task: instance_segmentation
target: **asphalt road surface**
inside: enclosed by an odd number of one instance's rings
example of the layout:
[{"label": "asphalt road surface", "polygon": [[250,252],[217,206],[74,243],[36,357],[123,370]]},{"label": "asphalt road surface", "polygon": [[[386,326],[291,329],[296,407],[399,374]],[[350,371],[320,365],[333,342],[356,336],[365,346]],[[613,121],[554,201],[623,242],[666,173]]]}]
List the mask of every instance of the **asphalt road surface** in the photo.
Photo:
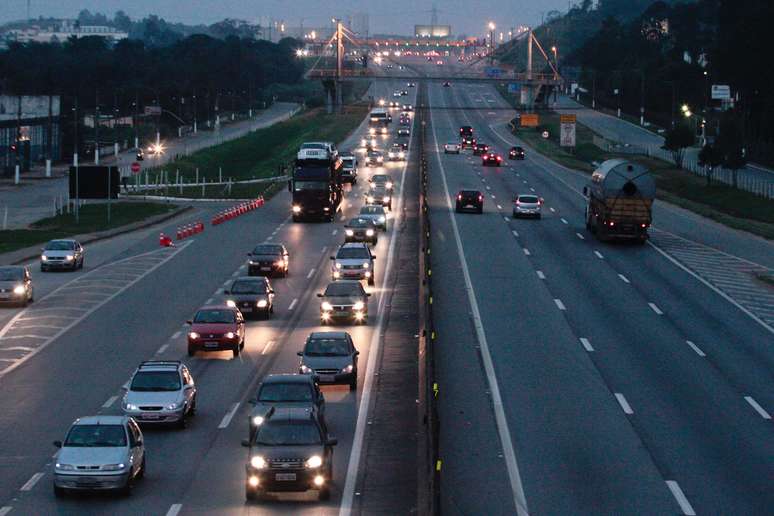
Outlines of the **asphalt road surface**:
[{"label": "asphalt road surface", "polygon": [[[0,514],[213,514],[283,513],[346,514],[360,503],[354,490],[359,470],[349,464],[350,456],[360,458],[367,421],[361,400],[370,393],[374,370],[378,366],[380,339],[389,310],[384,282],[396,274],[394,233],[403,203],[415,203],[417,199],[403,199],[403,184],[412,173],[403,162],[372,169],[361,167],[359,184],[346,193],[343,208],[333,224],[290,222],[288,192],[280,193],[262,208],[197,235],[173,248],[158,248],[157,229],[89,246],[83,272],[35,274],[36,300],[27,310],[3,309],[0,313],[0,434]],[[285,495],[256,504],[244,503],[244,468],[248,452],[239,444],[247,435],[248,403],[263,375],[298,371],[298,352],[310,332],[325,329],[319,325],[319,301],[315,296],[330,280],[330,257],[343,240],[343,221],[357,214],[363,202],[369,174],[386,171],[396,179],[396,200],[389,221],[390,229],[376,247],[376,287],[370,287],[369,324],[346,327],[360,352],[360,375],[357,393],[346,387],[324,387],[330,432],[338,438],[334,461],[334,483],[331,501],[318,503],[315,492]],[[55,499],[52,489],[53,440],[62,438],[73,420],[81,415],[120,413],[121,388],[139,362],[149,359],[181,359],[189,365],[198,388],[197,413],[187,429],[145,429],[148,472],[128,499],[106,495],[86,495]],[[276,293],[274,318],[266,321],[248,321],[245,351],[236,360],[228,352],[186,357],[186,321],[200,305],[222,298],[222,289],[245,271],[246,252],[262,241],[283,242],[291,254],[289,278],[271,280]],[[354,148],[367,129],[364,122],[339,148]],[[399,85],[383,82],[373,86],[375,96],[387,96]],[[186,215],[187,219],[207,221],[217,206]],[[385,148],[395,137],[380,137]],[[415,90],[403,100],[414,103]],[[174,223],[162,229],[174,235]]]}]

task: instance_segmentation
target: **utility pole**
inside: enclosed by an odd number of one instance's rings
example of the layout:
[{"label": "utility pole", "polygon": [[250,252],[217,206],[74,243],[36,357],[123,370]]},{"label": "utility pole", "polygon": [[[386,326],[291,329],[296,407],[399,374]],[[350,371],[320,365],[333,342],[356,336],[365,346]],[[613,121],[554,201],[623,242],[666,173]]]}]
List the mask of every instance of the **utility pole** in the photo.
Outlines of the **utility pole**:
[{"label": "utility pole", "polygon": [[641,71],[641,80],[640,103],[640,125],[643,126],[645,125],[644,117],[645,109],[644,105],[645,101],[645,72],[643,68]]},{"label": "utility pole", "polygon": [[99,103],[98,88],[95,88],[95,105],[94,120],[95,140],[94,163],[95,165],[99,165],[99,153],[100,149],[99,140]]},{"label": "utility pole", "polygon": [[337,112],[341,113],[343,110],[342,103],[343,105],[343,97],[341,89],[342,84],[341,82],[341,78],[343,74],[343,57],[344,53],[343,44],[343,26],[341,20],[337,20],[337,67],[335,89]]}]

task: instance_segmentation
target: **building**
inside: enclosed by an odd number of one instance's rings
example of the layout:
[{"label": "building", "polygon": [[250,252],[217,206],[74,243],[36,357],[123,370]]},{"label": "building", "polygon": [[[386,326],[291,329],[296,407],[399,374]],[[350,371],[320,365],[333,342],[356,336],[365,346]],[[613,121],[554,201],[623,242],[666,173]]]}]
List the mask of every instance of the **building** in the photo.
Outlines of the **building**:
[{"label": "building", "polygon": [[418,38],[422,38],[443,39],[451,37],[451,25],[415,25],[414,35]]},{"label": "building", "polygon": [[93,36],[104,37],[112,42],[116,42],[128,38],[128,33],[116,29],[108,26],[100,26],[80,25],[76,20],[62,20],[45,27],[34,24],[22,29],[12,29],[7,32],[4,39],[7,41],[14,41],[22,43],[33,42],[44,43],[63,42],[72,37],[79,38]]},{"label": "building", "polygon": [[41,162],[48,158],[55,161],[61,158],[60,110],[60,96],[24,96],[0,95],[0,173],[11,174],[16,164],[19,164],[23,172],[28,171],[31,164]]}]

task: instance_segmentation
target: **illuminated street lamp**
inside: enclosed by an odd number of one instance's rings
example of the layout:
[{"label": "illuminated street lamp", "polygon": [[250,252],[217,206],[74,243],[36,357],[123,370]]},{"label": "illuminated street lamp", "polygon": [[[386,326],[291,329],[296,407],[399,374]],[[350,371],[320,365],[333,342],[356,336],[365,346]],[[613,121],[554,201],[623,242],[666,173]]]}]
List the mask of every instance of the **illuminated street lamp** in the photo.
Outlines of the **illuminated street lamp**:
[{"label": "illuminated street lamp", "polygon": [[490,64],[493,63],[494,43],[494,32],[496,27],[494,23],[494,22],[489,21],[488,26],[490,32],[489,37],[490,35],[490,46],[489,44],[490,50]]}]

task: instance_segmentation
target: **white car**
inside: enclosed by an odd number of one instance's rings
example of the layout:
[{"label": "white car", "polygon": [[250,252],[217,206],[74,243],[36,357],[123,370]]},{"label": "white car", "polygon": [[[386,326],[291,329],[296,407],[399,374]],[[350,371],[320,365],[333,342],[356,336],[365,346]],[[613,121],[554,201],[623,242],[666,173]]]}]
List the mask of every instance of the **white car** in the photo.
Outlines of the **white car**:
[{"label": "white car", "polygon": [[514,197],[513,204],[513,218],[527,216],[541,219],[541,208],[544,201],[543,199],[535,195],[518,195]]},{"label": "white car", "polygon": [[358,218],[370,220],[374,223],[375,226],[384,231],[387,231],[387,213],[385,207],[382,205],[364,205],[359,212]]},{"label": "white car", "polygon": [[461,145],[457,142],[449,142],[444,145],[444,153],[447,154],[460,154]]}]

